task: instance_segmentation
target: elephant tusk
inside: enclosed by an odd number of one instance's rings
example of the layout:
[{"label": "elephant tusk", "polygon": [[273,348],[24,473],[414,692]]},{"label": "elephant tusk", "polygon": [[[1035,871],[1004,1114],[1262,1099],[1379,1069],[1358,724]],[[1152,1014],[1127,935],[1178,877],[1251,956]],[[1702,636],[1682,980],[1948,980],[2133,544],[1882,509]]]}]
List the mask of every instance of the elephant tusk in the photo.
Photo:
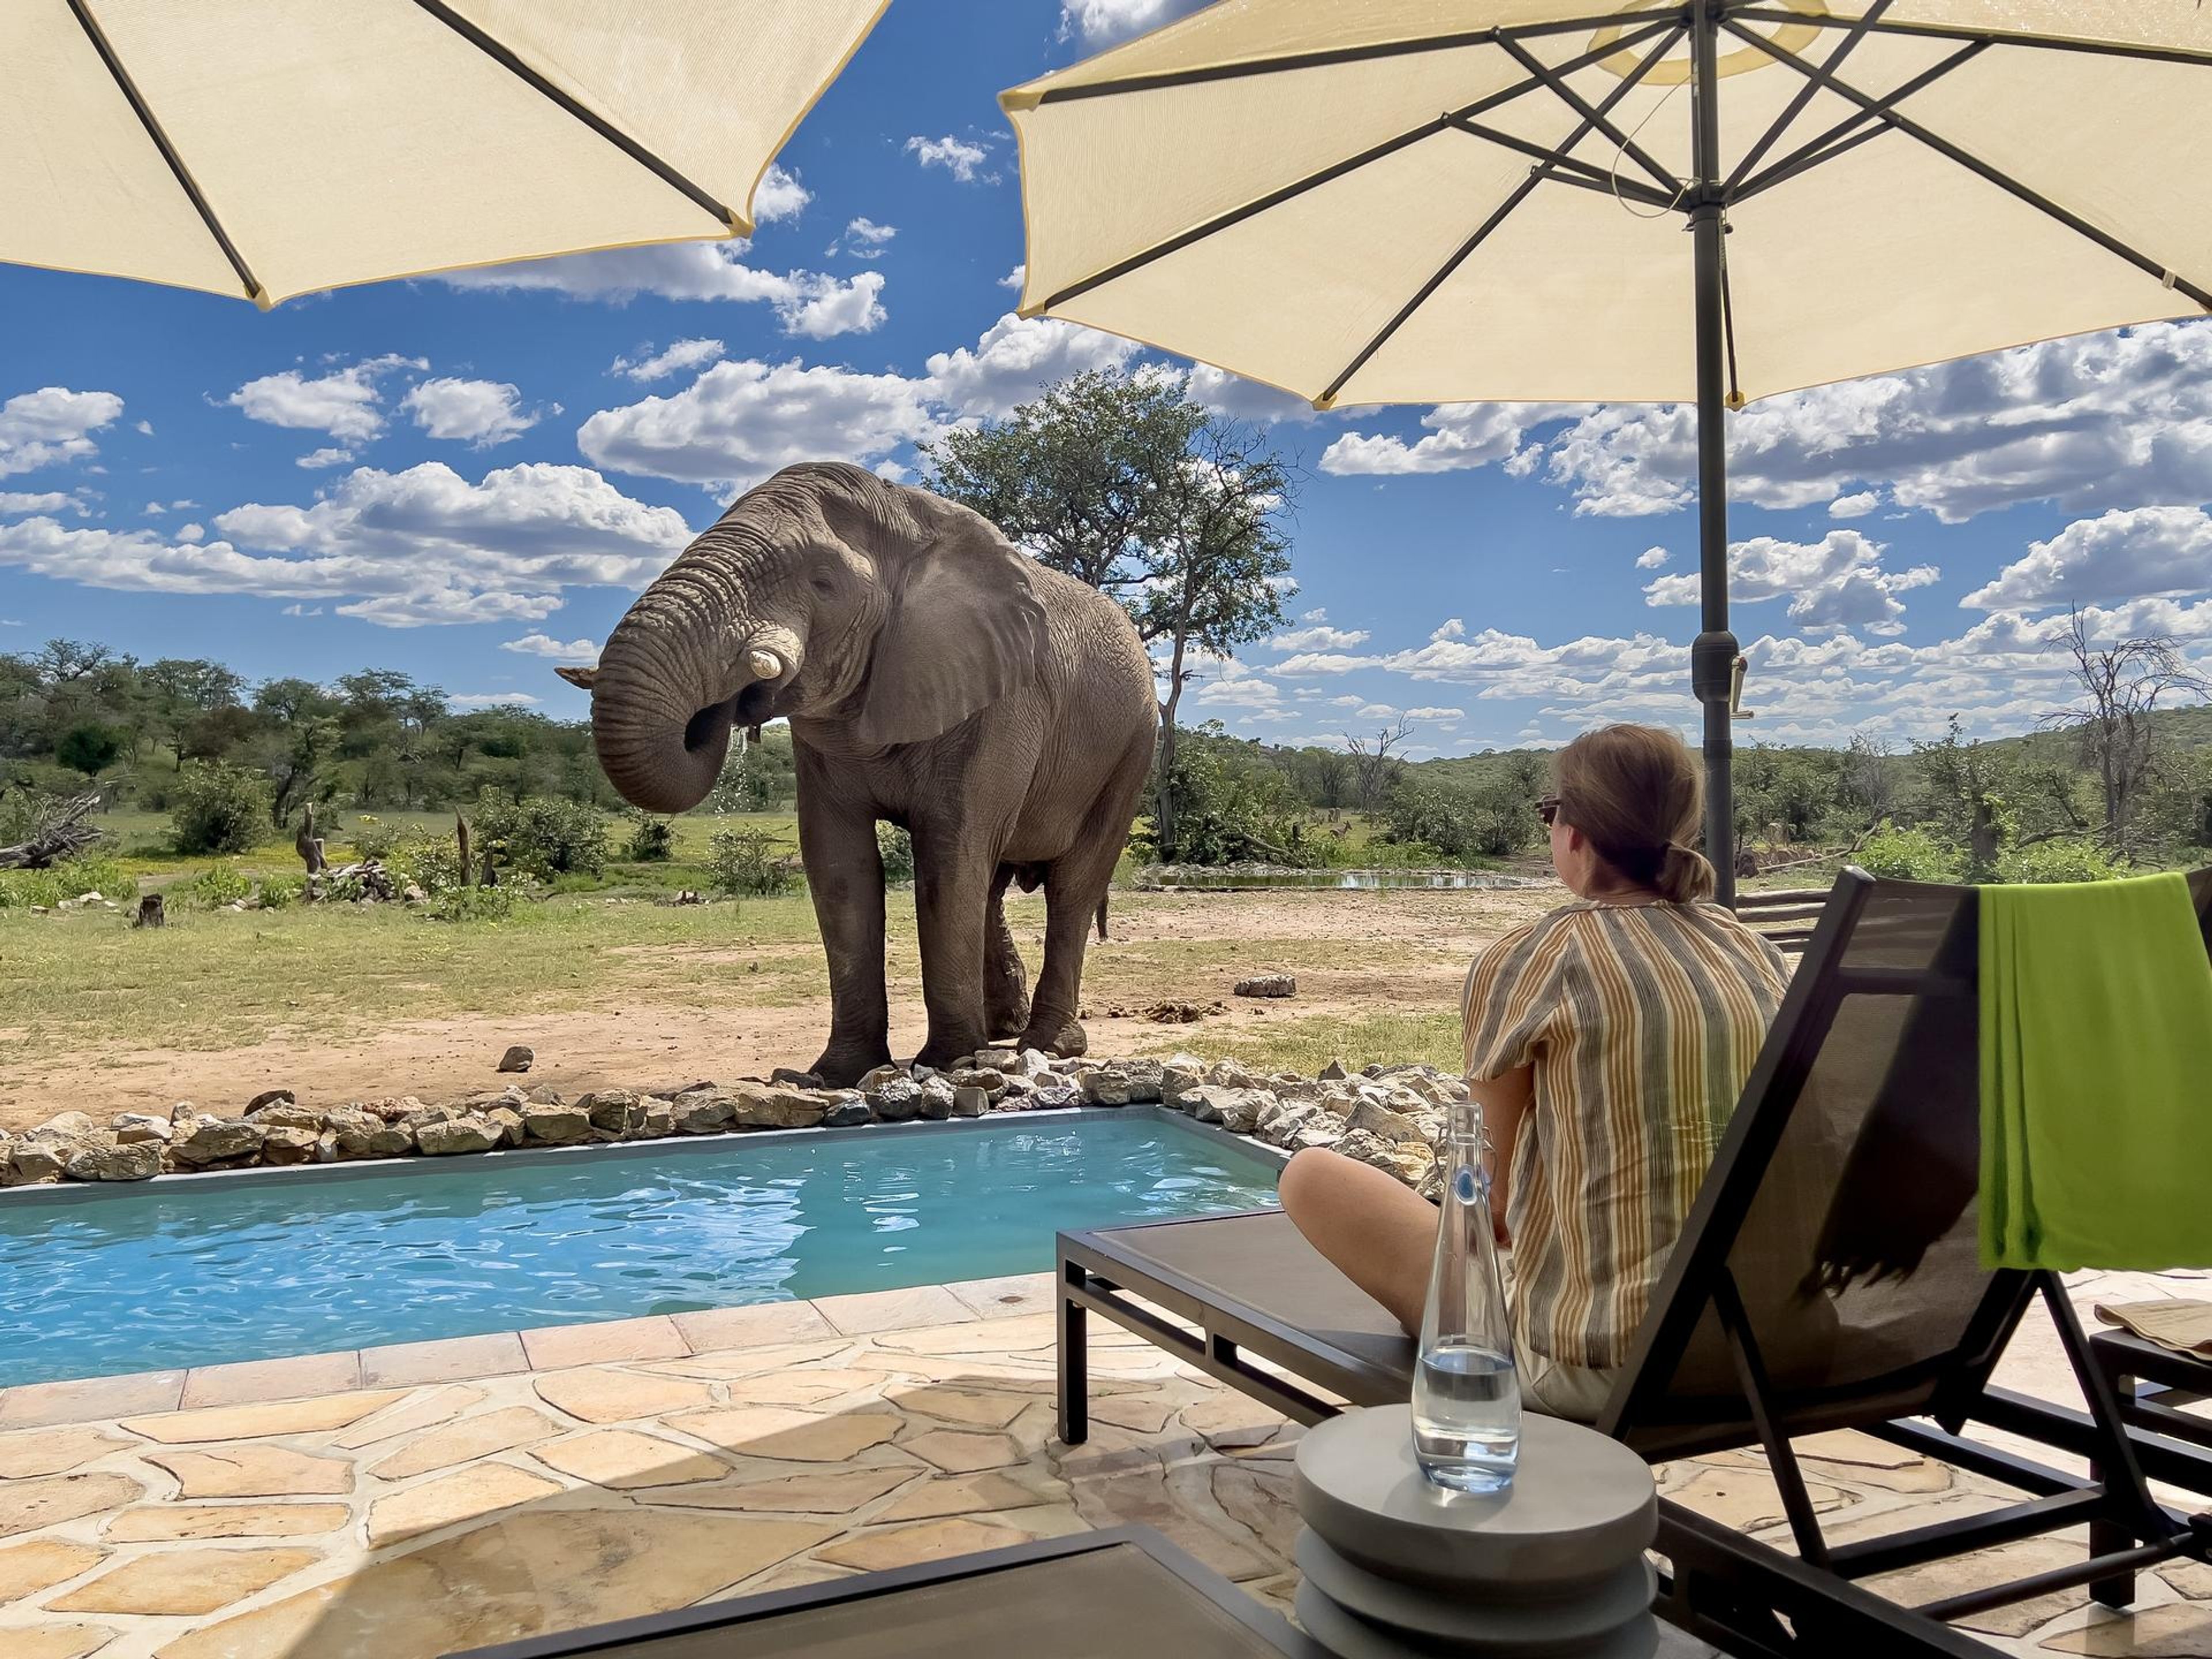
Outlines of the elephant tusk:
[{"label": "elephant tusk", "polygon": [[765,649],[755,649],[749,653],[747,659],[748,671],[756,680],[772,680],[782,672],[783,664],[774,653]]}]

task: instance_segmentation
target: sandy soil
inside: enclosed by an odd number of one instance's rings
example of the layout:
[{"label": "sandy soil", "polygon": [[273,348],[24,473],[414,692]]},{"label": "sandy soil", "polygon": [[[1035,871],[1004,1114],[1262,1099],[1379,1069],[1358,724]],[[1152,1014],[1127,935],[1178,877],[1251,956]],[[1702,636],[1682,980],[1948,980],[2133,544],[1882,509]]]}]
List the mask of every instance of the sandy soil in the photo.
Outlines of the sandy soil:
[{"label": "sandy soil", "polygon": [[[538,1054],[528,1079],[571,1094],[602,1086],[673,1086],[706,1078],[726,1079],[811,1062],[827,1032],[827,1002],[761,1008],[733,1004],[713,1013],[620,995],[601,1008],[519,1009],[497,1018],[398,1022],[353,1039],[289,1036],[219,1050],[89,1048],[0,1067],[0,1128],[27,1128],[62,1110],[166,1112],[179,1099],[231,1110],[262,1090],[289,1087],[310,1103],[410,1094],[430,1099],[501,1084],[495,1066],[507,1044],[529,1044]],[[1201,1051],[1223,1034],[1285,1019],[1449,1006],[1468,960],[1483,943],[1559,901],[1557,889],[1524,892],[1395,893],[1306,892],[1116,895],[1111,940],[1092,945],[1086,966],[1086,1021],[1092,1052],[1107,1054],[1178,1046]],[[1106,1011],[1164,1000],[1225,1003],[1229,1012],[1182,1027],[1109,1017]],[[1231,996],[1236,977],[1269,970],[1292,957],[1301,992],[1291,1003],[1256,1003]],[[912,1054],[926,1033],[917,981],[893,975],[893,1052]],[[1042,957],[1041,907],[1033,900],[1014,913],[1017,935],[1033,972]],[[617,947],[631,956],[663,947]]]}]

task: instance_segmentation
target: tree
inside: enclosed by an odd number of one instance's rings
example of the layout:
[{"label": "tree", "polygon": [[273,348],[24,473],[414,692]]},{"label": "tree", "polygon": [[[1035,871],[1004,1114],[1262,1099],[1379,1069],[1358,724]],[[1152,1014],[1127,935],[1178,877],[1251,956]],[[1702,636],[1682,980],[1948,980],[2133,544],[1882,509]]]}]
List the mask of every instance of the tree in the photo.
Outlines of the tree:
[{"label": "tree", "polygon": [[85,678],[117,659],[114,653],[107,647],[95,643],[57,638],[47,641],[33,660],[48,685],[67,685]]},{"label": "tree", "polygon": [[1177,472],[1206,415],[1176,377],[1106,368],[1081,374],[1057,383],[999,422],[949,431],[940,439],[919,446],[930,489],[981,514],[1042,563],[1117,597],[1143,578],[1157,532],[1159,489]]},{"label": "tree", "polygon": [[2182,655],[2178,641],[2167,635],[2141,635],[2106,646],[2093,637],[2087,618],[2075,607],[2051,644],[2071,657],[2071,675],[2081,691],[2086,705],[2046,713],[2043,724],[2075,732],[2083,764],[2096,776],[2101,789],[2104,831],[2116,850],[2128,852],[2133,815],[2148,780],[2154,775],[2162,758],[2151,715],[2161,700],[2212,695],[2212,678],[2199,672]]},{"label": "tree", "polygon": [[125,733],[113,727],[94,722],[83,722],[70,729],[57,744],[55,754],[60,763],[90,778],[112,765],[125,746]]},{"label": "tree", "polygon": [[1896,795],[1895,775],[1890,763],[1891,745],[1885,740],[1863,732],[1852,734],[1846,751],[1839,788],[1842,797],[1869,825],[1878,821],[1889,811]]},{"label": "tree", "polygon": [[1392,757],[1389,750],[1401,744],[1413,730],[1411,721],[1401,716],[1395,726],[1383,726],[1371,740],[1347,732],[1345,737],[1346,751],[1353,764],[1355,793],[1360,811],[1371,816],[1377,812],[1403,769],[1403,762]]},{"label": "tree", "polygon": [[1194,676],[1194,655],[1225,656],[1280,625],[1289,562],[1285,522],[1295,483],[1290,466],[1255,430],[1213,414],[1190,395],[1187,379],[1156,372],[1105,369],[1071,377],[994,425],[955,430],[922,449],[931,488],[991,519],[1009,538],[1042,562],[1120,599],[1147,645],[1158,641],[1166,649],[1161,748],[1153,778],[1154,830],[1164,858],[1176,857],[1176,793],[1165,786],[1175,769],[1180,696]]},{"label": "tree", "polygon": [[206,659],[163,659],[142,670],[142,676],[150,693],[150,717],[172,746],[177,769],[181,771],[193,727],[212,711],[238,708],[245,684],[242,677],[223,665]]},{"label": "tree", "polygon": [[326,800],[336,793],[337,782],[331,770],[341,746],[342,731],[337,719],[342,705],[319,686],[301,678],[283,678],[264,683],[256,692],[255,708],[270,724],[266,772],[273,785],[269,809],[271,823],[281,830],[289,823],[292,812],[306,802]]}]

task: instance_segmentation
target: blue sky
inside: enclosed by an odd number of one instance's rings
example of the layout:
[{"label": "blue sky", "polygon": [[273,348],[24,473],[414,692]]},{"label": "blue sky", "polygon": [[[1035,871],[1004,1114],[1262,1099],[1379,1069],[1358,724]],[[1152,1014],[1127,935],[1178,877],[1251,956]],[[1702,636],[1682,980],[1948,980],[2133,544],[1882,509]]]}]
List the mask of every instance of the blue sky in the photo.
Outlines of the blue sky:
[{"label": "blue sky", "polygon": [[[651,249],[343,291],[276,308],[101,279],[0,267],[0,651],[64,634],[152,656],[218,656],[256,678],[397,666],[469,703],[516,697],[564,719],[586,712],[552,665],[589,658],[635,591],[738,490],[789,460],[830,456],[911,469],[914,441],[954,422],[989,418],[1074,369],[1152,360],[1106,335],[1010,315],[1022,251],[1018,185],[996,92],[1158,21],[1173,0],[898,0],[782,154],[750,243]],[[1863,729],[1897,742],[1936,733],[1954,711],[1978,733],[2020,730],[2064,697],[2045,636],[2070,601],[2106,633],[2169,632],[2203,661],[2212,647],[2212,324],[2153,326],[1763,401],[1735,419],[1737,629],[1752,655],[1750,739],[1834,741]],[[1231,413],[1266,421],[1307,474],[1294,529],[1294,629],[1206,672],[1186,713],[1275,741],[1321,741],[1408,714],[1416,756],[1561,739],[1604,717],[1689,722],[1686,644],[1695,630],[1689,415],[1674,408],[1470,405],[1314,415],[1280,396],[1205,371],[1194,386]]]}]

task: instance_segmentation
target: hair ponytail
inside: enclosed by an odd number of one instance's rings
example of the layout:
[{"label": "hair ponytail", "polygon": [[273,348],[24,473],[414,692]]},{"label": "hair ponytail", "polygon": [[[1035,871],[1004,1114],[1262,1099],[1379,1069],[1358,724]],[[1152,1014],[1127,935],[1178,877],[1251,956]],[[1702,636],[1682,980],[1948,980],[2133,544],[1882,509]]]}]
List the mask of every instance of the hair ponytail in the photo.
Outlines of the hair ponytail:
[{"label": "hair ponytail", "polygon": [[1709,899],[1716,887],[1715,872],[1706,858],[1687,843],[1697,832],[1702,808],[1702,781],[1696,762],[1678,734],[1661,728],[1625,723],[1588,731],[1559,750],[1553,760],[1559,818],[1582,833],[1598,856],[1622,878],[1677,904]]},{"label": "hair ponytail", "polygon": [[1675,903],[1692,903],[1709,899],[1717,889],[1716,875],[1712,866],[1701,853],[1679,843],[1670,843],[1666,848],[1653,885],[1666,901]]}]

